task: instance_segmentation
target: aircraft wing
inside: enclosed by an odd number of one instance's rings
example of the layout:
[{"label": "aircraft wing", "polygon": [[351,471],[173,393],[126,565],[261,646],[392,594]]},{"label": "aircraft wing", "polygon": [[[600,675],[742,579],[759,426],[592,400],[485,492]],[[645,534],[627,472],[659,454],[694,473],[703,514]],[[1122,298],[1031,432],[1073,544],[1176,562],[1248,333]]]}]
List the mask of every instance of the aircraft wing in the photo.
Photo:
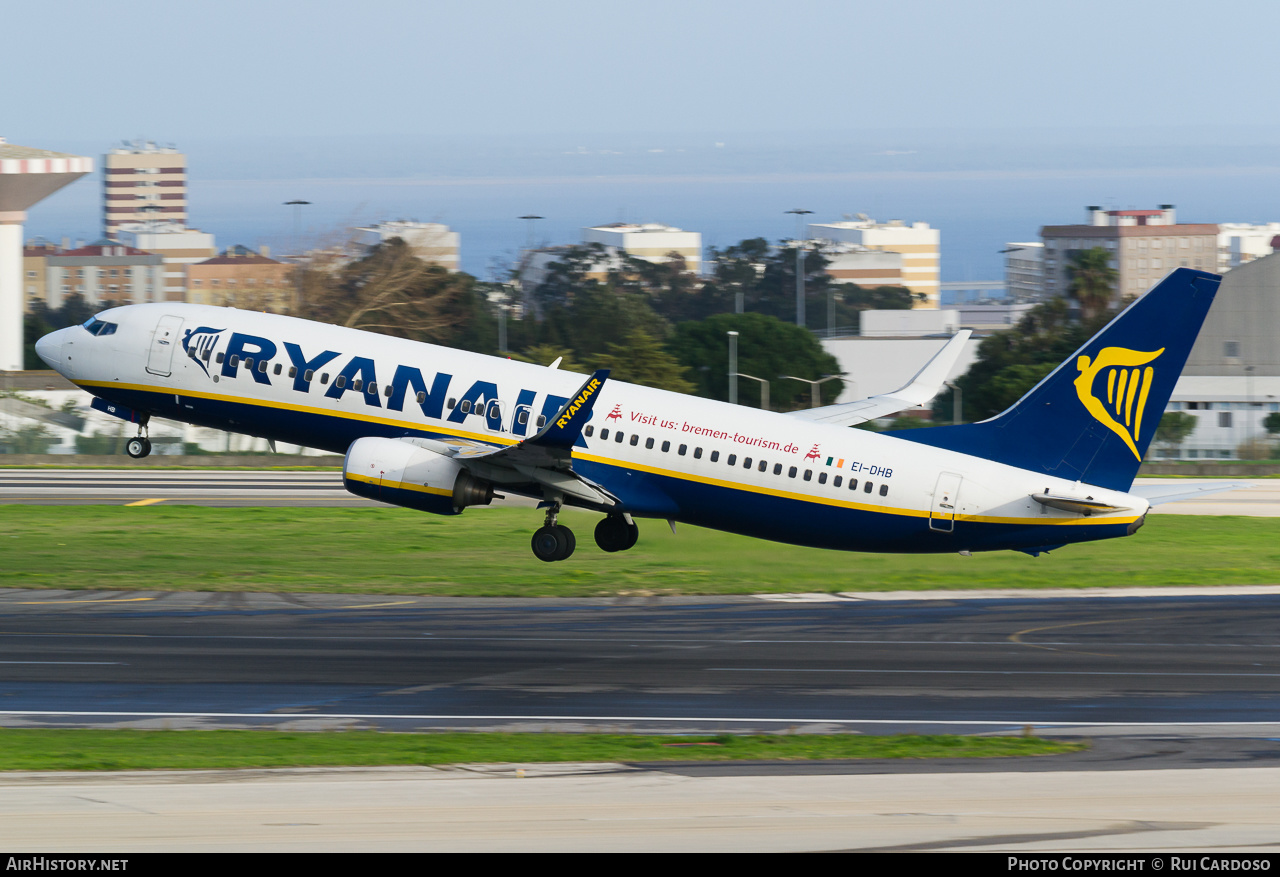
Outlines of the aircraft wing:
[{"label": "aircraft wing", "polygon": [[584,503],[602,508],[610,508],[618,504],[618,499],[602,487],[572,470],[572,452],[610,370],[603,369],[595,372],[563,407],[537,434],[514,445],[500,448],[477,442],[443,442],[429,439],[409,438],[402,440],[453,458],[477,476],[501,485],[536,485],[551,493],[559,493]]},{"label": "aircraft wing", "polygon": [[963,329],[951,338],[905,386],[891,392],[851,402],[791,412],[791,416],[807,420],[843,426],[850,426],[891,415],[903,410],[923,405],[936,396],[971,335],[971,330]]},{"label": "aircraft wing", "polygon": [[1227,491],[1253,488],[1252,484],[1246,482],[1184,483],[1169,484],[1165,483],[1149,484],[1134,483],[1127,492],[1142,497],[1152,505],[1189,500]]}]

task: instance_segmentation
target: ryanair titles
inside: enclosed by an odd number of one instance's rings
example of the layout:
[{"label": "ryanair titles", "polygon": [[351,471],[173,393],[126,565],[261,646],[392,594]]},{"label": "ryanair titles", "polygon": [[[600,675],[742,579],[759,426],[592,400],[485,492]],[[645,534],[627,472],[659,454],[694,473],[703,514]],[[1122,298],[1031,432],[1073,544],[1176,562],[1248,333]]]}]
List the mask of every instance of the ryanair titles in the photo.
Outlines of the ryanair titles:
[{"label": "ryanair titles", "polygon": [[[503,429],[503,410],[496,383],[477,379],[454,402],[446,416],[446,405],[453,375],[438,371],[428,382],[419,368],[398,363],[389,383],[380,385],[373,358],[351,355],[333,376],[322,369],[344,355],[328,349],[310,356],[297,343],[283,342],[282,346],[291,366],[287,372],[293,392],[310,393],[313,382],[325,386],[324,397],[339,400],[349,391],[359,395],[366,406],[385,409],[402,412],[408,394],[426,417],[462,424],[470,414],[483,417],[488,428],[497,431]],[[213,377],[235,378],[243,369],[259,384],[271,386],[275,369],[268,365],[276,359],[281,349],[269,338],[231,331],[223,351],[215,354],[219,337],[228,331],[202,327],[183,339],[183,347],[188,356]],[[530,389],[520,389],[511,414],[510,433],[524,436],[534,419],[532,408],[538,392]],[[547,394],[540,415],[547,420],[555,416],[570,398]],[[574,401],[583,402],[600,387],[598,380]],[[566,417],[578,409],[571,405]]]}]

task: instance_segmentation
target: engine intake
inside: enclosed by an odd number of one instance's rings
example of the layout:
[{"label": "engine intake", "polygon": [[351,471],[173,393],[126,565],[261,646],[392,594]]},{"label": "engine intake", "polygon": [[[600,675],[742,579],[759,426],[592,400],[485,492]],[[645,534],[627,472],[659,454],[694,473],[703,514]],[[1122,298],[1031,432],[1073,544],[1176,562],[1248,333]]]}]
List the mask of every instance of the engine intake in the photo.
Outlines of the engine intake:
[{"label": "engine intake", "polygon": [[368,437],[359,439],[351,444],[344,459],[343,478],[345,488],[355,495],[391,504],[444,515],[459,514],[466,506],[490,504],[494,495],[494,485],[474,476],[454,459],[424,448],[394,439]]}]

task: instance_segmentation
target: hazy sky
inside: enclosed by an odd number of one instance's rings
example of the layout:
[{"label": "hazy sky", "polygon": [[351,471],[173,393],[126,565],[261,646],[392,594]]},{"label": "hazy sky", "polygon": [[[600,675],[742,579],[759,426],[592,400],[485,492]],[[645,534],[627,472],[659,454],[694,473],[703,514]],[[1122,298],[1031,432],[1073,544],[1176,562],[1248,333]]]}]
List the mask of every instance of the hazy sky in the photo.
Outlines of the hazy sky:
[{"label": "hazy sky", "polygon": [[794,2],[666,0],[549,0],[513,2],[275,0],[106,4],[68,0],[53,13],[38,4],[5,3],[5,93],[0,104],[0,136],[31,146],[143,136],[175,141],[216,137],[370,135],[450,136],[646,132],[784,132],[916,127],[1033,127],[1271,124],[1275,109],[1275,55],[1280,3],[1241,0],[1222,6],[1184,0],[1074,0],[1070,3],[813,0]]}]

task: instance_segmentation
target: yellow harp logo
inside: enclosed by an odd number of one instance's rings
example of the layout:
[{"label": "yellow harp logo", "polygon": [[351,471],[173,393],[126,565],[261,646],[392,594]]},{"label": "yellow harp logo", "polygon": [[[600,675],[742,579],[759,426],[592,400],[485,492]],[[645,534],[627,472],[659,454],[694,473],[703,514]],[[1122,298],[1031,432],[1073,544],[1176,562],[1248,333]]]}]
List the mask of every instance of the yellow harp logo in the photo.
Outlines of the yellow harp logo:
[{"label": "yellow harp logo", "polygon": [[[1142,460],[1137,445],[1147,399],[1154,377],[1154,369],[1147,365],[1164,353],[1164,348],[1151,352],[1143,352],[1117,347],[1109,347],[1101,350],[1091,363],[1089,356],[1078,356],[1077,367],[1080,373],[1074,382],[1079,399],[1093,417],[1121,437],[1138,460]],[[1105,375],[1105,405],[1095,394],[1095,384],[1101,375]]]}]

